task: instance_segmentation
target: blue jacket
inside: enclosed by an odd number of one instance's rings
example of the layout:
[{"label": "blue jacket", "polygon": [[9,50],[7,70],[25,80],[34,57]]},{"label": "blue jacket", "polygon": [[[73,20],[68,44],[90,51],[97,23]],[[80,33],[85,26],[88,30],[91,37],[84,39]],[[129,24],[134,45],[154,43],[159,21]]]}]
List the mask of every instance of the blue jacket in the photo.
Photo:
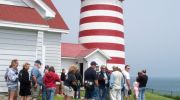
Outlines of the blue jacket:
[{"label": "blue jacket", "polygon": [[38,85],[42,86],[43,85],[43,81],[42,78],[43,80],[41,73],[38,68],[34,66],[32,70],[31,71],[31,75],[32,85],[34,85],[35,84],[33,80],[32,79],[33,76],[35,76],[37,80]]},{"label": "blue jacket", "polygon": [[7,85],[9,88],[18,86],[18,70],[16,70],[12,68],[8,68],[6,74],[6,79]]}]

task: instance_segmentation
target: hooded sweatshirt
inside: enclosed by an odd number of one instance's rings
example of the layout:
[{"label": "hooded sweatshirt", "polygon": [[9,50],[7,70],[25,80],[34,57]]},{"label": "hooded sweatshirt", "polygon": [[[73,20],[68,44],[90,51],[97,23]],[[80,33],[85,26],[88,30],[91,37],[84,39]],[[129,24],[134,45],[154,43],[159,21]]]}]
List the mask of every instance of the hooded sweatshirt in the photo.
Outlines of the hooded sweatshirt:
[{"label": "hooded sweatshirt", "polygon": [[18,70],[16,70],[12,68],[8,68],[5,76],[7,84],[7,85],[9,88],[13,87],[17,87],[18,85]]},{"label": "hooded sweatshirt", "polygon": [[44,79],[44,83],[47,89],[48,88],[56,88],[56,82],[60,82],[60,79],[58,75],[54,72],[49,72],[45,74]]}]

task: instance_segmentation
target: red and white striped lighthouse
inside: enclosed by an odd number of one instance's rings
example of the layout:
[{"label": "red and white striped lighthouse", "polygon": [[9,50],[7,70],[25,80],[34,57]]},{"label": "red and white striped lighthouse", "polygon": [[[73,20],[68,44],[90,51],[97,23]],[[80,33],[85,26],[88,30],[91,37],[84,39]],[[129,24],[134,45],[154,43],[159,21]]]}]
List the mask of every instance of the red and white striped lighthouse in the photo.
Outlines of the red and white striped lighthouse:
[{"label": "red and white striped lighthouse", "polygon": [[85,47],[90,49],[93,48],[98,48],[100,49],[112,58],[112,59],[107,62],[107,67],[111,70],[113,65],[118,66],[123,68],[125,63],[125,49],[124,36],[123,17],[122,0],[82,0],[81,3],[81,11],[79,39],[79,42],[85,46]]}]

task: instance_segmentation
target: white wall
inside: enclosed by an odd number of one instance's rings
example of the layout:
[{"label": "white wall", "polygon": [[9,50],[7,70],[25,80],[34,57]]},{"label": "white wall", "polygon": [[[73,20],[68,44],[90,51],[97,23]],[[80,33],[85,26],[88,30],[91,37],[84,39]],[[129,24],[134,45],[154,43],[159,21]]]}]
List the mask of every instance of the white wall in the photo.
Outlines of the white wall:
[{"label": "white wall", "polygon": [[23,63],[28,62],[32,65],[33,65],[35,59],[36,61],[36,47],[37,35],[37,31],[18,30],[12,29],[6,29],[0,28],[0,92],[2,92],[7,91],[7,87],[4,79],[4,75],[7,68],[8,68],[10,64],[12,59],[16,59],[15,58],[19,60],[19,70],[23,68],[22,67]]},{"label": "white wall", "polygon": [[[60,42],[61,38],[61,33],[54,33],[39,31],[35,31],[12,29],[6,29],[0,28],[0,92],[5,92],[7,91],[7,87],[5,82],[4,77],[5,72],[9,65],[12,59],[18,59],[20,64],[19,69],[19,70],[22,69],[22,64],[26,62],[29,62],[33,67],[35,59],[38,59],[42,61],[44,59],[45,64],[54,66],[57,73],[58,72],[60,75],[61,65],[61,46]],[[44,52],[43,54],[43,50],[44,48]],[[44,56],[42,55],[45,54]]]},{"label": "white wall", "polygon": [[94,61],[98,64],[98,66],[104,65],[108,64],[107,63],[106,64],[107,60],[103,55],[98,52],[95,53],[86,59],[87,61],[88,67],[89,67],[91,62]]},{"label": "white wall", "polygon": [[50,65],[54,66],[57,73],[60,74],[61,68],[61,42],[60,44],[61,38],[61,33],[49,33],[45,32],[44,35],[44,39],[45,55],[45,63],[46,65]]},{"label": "white wall", "polygon": [[63,69],[63,67],[66,71],[67,72],[69,68],[70,65],[76,64],[77,60],[75,59],[68,59],[62,58],[61,61],[62,59],[61,65],[61,69]]}]

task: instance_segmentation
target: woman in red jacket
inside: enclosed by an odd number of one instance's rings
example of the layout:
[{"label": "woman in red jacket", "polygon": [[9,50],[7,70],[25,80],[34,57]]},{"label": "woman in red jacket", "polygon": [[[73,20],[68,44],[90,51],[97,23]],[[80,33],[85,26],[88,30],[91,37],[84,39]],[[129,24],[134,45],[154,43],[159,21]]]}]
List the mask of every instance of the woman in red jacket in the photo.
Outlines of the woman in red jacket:
[{"label": "woman in red jacket", "polygon": [[58,75],[56,74],[53,66],[52,65],[49,69],[49,72],[45,74],[44,79],[44,81],[43,79],[46,88],[47,94],[47,95],[46,99],[49,100],[54,100],[54,96],[56,88],[56,82],[60,82],[60,79]]}]

